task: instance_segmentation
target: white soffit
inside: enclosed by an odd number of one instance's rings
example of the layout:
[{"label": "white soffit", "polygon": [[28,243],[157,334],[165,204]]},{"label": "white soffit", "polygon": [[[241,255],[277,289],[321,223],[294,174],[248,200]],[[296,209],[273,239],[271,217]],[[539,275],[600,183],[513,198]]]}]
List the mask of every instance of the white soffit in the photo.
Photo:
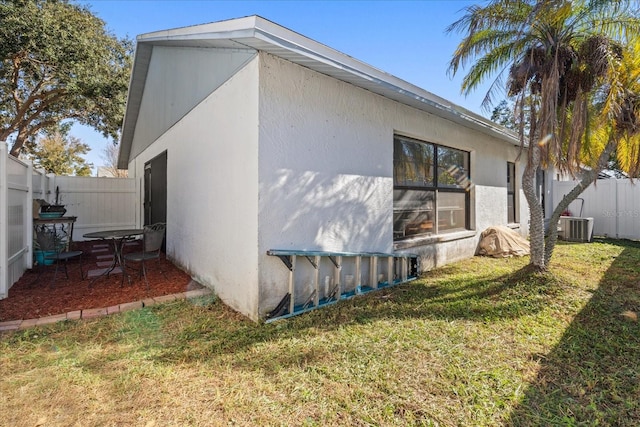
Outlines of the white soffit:
[{"label": "white soffit", "polygon": [[251,16],[231,20],[155,32],[138,36],[136,51],[123,129],[119,167],[126,167],[128,163],[129,151],[132,140],[149,63],[153,46],[165,46],[206,48],[210,47],[243,50],[250,49],[265,52],[396,101],[490,135],[514,145],[520,145],[517,137],[510,131],[481,116],[394,76],[379,70],[340,52],[258,16]]}]

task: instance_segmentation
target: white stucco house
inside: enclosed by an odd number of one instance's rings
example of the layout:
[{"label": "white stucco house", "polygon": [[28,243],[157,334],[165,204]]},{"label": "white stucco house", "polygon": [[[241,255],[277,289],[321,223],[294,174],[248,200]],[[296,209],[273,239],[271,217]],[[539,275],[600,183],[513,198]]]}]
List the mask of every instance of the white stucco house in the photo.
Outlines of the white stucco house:
[{"label": "white stucco house", "polygon": [[[291,307],[308,299],[313,307],[340,281],[346,296],[353,285],[352,294],[368,283],[392,283],[395,277],[408,278],[393,269],[397,260],[384,261],[384,254],[417,254],[421,271],[475,255],[481,232],[490,225],[508,225],[527,236],[528,209],[519,183],[523,165],[518,162],[519,143],[510,132],[486,119],[433,94],[324,45],[260,17],[250,17],[138,35],[118,164],[141,182],[145,196],[142,222],[167,221],[166,255],[214,292],[228,305],[255,320],[263,318],[294,288]],[[287,265],[297,254],[299,261],[295,272]]]}]

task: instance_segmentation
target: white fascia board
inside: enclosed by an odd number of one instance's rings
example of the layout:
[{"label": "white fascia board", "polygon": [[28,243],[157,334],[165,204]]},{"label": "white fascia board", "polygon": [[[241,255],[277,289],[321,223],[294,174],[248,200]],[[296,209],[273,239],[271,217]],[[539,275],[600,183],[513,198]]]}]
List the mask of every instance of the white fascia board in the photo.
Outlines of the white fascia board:
[{"label": "white fascia board", "polygon": [[218,39],[225,39],[239,37],[251,37],[256,25],[257,16],[249,16],[242,18],[234,19],[206,24],[197,25],[153,32],[140,35],[136,38],[138,42],[153,42],[169,40],[174,40],[178,41],[185,40]]},{"label": "white fascia board", "polygon": [[148,69],[150,62],[153,47],[140,44],[137,44],[135,49],[133,66],[130,79],[124,116],[122,126],[117,163],[117,167],[121,169],[128,169],[131,146],[136,126]]}]

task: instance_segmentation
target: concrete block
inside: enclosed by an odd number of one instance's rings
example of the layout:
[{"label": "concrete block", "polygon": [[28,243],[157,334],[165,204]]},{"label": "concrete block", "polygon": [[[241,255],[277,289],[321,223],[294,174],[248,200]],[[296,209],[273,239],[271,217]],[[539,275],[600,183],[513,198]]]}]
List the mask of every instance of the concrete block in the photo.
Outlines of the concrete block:
[{"label": "concrete block", "polygon": [[112,314],[121,312],[120,311],[120,305],[117,305],[113,306],[107,307],[107,314]]},{"label": "concrete block", "polygon": [[67,316],[65,312],[62,314],[44,317],[37,319],[36,325],[40,326],[59,322],[62,321],[67,320]]},{"label": "concrete block", "polygon": [[188,291],[186,291],[185,294],[187,298],[192,298],[204,296],[212,294],[212,290],[205,288],[201,289],[194,290]]},{"label": "concrete block", "polygon": [[76,311],[68,312],[67,315],[67,320],[77,320],[81,319],[82,310],[78,310]]},{"label": "concrete block", "polygon": [[20,320],[16,320],[12,321],[9,321],[0,323],[0,332],[5,331],[11,331],[19,329],[21,324],[24,321]]},{"label": "concrete block", "polygon": [[107,309],[105,308],[93,308],[95,309],[90,309],[82,310],[82,319],[88,319],[105,316],[107,313]]},{"label": "concrete block", "polygon": [[162,303],[169,302],[177,300],[176,299],[175,295],[171,295],[168,295],[156,297],[152,298],[154,299],[156,303]]},{"label": "concrete block", "polygon": [[152,306],[156,304],[156,301],[152,298],[147,298],[142,301],[143,306],[145,307]]},{"label": "concrete block", "polygon": [[139,309],[143,307],[143,302],[141,301],[135,301],[137,302],[132,302],[128,303],[120,304],[120,312],[131,311],[129,310]]},{"label": "concrete block", "polygon": [[29,319],[27,320],[23,320],[21,324],[20,325],[20,329],[25,329],[30,328],[36,326],[38,319]]}]

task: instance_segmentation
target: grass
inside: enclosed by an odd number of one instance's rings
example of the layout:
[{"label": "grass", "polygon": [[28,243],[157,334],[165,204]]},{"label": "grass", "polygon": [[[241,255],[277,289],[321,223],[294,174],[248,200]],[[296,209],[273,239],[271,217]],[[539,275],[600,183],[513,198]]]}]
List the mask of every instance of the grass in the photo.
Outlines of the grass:
[{"label": "grass", "polygon": [[519,426],[640,425],[640,323],[621,313],[640,311],[640,243],[607,240],[589,244],[559,244],[549,274],[527,274],[523,269],[528,260],[476,258],[430,272],[418,281],[373,293],[283,321],[260,325],[250,322],[213,298],[169,303],[86,322],[69,322],[0,336],[0,394],[3,425],[21,426],[116,425],[157,426],[261,425],[450,426]]}]

